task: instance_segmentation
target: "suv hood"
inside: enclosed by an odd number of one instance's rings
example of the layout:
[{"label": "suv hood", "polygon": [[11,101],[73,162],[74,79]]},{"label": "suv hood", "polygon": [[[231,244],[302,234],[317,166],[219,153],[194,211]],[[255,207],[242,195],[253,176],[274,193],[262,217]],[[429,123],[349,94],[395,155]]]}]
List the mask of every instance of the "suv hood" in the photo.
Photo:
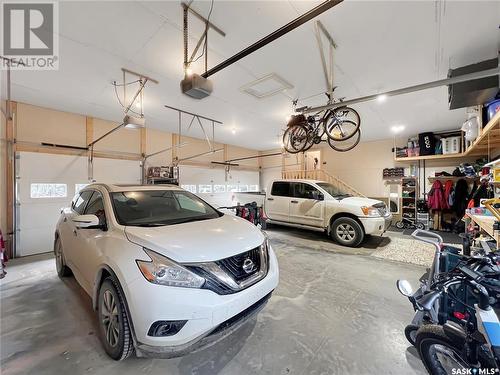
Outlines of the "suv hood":
[{"label": "suv hood", "polygon": [[170,225],[159,227],[143,227],[125,226],[125,233],[129,241],[152,250],[180,263],[188,263],[214,261],[232,256],[249,250],[261,245],[264,240],[264,236],[260,230],[252,224],[241,218],[229,215],[224,215],[219,218],[180,224]]}]

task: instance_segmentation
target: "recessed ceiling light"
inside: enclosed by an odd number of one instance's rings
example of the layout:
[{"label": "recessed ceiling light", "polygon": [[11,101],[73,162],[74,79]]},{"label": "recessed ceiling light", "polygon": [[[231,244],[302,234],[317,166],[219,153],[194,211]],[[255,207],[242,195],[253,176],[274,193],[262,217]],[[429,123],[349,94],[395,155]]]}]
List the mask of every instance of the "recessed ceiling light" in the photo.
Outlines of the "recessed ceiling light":
[{"label": "recessed ceiling light", "polygon": [[236,129],[234,126],[232,129],[232,134],[236,134]]},{"label": "recessed ceiling light", "polygon": [[385,102],[387,98],[387,95],[383,94],[377,96],[377,101],[380,103]]},{"label": "recessed ceiling light", "polygon": [[394,133],[398,133],[402,132],[405,128],[405,126],[403,125],[396,125],[391,127],[391,131]]}]

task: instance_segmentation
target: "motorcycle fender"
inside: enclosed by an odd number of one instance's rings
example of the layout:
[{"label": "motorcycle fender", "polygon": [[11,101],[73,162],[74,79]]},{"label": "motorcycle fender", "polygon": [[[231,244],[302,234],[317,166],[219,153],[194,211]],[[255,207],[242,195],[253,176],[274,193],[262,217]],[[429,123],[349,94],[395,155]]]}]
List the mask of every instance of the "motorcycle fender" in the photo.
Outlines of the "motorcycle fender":
[{"label": "motorcycle fender", "polygon": [[466,334],[463,328],[457,324],[453,322],[446,322],[443,326],[444,333],[452,340],[458,343],[459,343],[461,347],[465,342],[466,338]]},{"label": "motorcycle fender", "polygon": [[421,326],[423,322],[424,318],[425,315],[423,311],[417,310],[413,318],[411,323],[412,325]]}]

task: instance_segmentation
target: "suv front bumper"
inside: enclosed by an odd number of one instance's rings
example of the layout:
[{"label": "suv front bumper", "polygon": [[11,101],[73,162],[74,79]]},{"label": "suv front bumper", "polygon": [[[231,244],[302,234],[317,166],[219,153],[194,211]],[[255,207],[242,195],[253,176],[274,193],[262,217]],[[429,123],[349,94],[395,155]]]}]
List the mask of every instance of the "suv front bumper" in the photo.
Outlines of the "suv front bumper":
[{"label": "suv front bumper", "polygon": [[[135,337],[135,344],[138,355],[160,357],[165,358],[179,356],[210,345],[218,341],[240,327],[245,321],[255,315],[265,304],[271,293],[278,285],[279,277],[278,263],[275,255],[270,245],[269,250],[269,268],[266,277],[255,284],[237,293],[225,295],[220,295],[210,290],[189,288],[171,287],[149,283],[142,275],[127,285],[125,292]],[[175,335],[162,337],[154,337],[147,334],[149,329],[154,322],[163,320],[169,321],[188,320],[183,328]],[[222,324],[225,328],[221,329]]]}]

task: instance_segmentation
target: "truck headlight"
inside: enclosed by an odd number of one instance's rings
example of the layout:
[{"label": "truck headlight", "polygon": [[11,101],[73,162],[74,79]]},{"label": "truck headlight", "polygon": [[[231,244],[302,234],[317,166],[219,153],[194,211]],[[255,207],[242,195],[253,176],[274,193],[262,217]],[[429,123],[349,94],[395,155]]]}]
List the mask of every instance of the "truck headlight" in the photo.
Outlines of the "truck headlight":
[{"label": "truck headlight", "polygon": [[151,259],[151,261],[136,260],[138,267],[145,278],[150,282],[156,284],[170,286],[193,288],[199,288],[204,284],[205,280],[204,278],[190,271],[184,267],[165,257],[157,253],[145,248],[142,248]]},{"label": "truck headlight", "polygon": [[368,206],[362,206],[361,209],[365,216],[375,217],[379,217],[381,216],[379,211],[378,208],[372,206],[366,207]]}]

